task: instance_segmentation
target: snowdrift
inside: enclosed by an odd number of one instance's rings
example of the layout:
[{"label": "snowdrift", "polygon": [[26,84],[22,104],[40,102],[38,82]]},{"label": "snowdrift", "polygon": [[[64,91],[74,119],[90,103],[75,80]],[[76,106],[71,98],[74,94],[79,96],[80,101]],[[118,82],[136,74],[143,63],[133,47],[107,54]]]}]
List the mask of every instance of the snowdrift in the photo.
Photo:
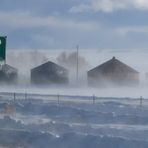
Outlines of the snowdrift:
[{"label": "snowdrift", "polygon": [[[3,147],[18,148],[16,147],[39,148],[45,147],[58,148],[122,148],[148,148],[148,106],[146,105],[142,106],[125,103],[120,102],[116,97],[116,101],[101,101],[94,104],[89,102],[81,102],[77,103],[66,101],[58,103],[52,101],[44,100],[41,95],[37,97],[41,99],[34,99],[35,97],[33,94],[30,99],[23,100],[19,99],[14,101],[1,97],[0,102],[0,146]],[[88,98],[83,97],[84,100],[88,100]],[[9,111],[13,111],[12,113]]]}]

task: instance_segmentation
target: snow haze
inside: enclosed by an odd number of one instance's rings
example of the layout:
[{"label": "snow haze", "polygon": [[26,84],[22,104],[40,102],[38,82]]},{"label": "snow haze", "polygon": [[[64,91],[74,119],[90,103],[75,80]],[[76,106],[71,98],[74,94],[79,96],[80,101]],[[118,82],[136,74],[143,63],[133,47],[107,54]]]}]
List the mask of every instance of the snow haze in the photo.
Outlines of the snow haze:
[{"label": "snow haze", "polygon": [[[9,87],[7,90],[7,86],[1,88],[1,91],[6,91],[10,90],[12,91],[16,91],[16,90],[24,92],[25,91],[30,92],[35,91],[33,92],[48,93],[55,94],[59,93],[62,94],[85,95],[96,95],[102,97],[102,96],[107,97],[138,97],[142,96],[148,98],[147,87],[148,87],[147,83],[148,83],[145,77],[145,74],[148,70],[147,59],[148,55],[148,51],[142,50],[123,50],[118,51],[110,49],[102,50],[101,49],[91,50],[80,49],[79,52],[79,56],[81,56],[85,61],[84,67],[83,69],[83,64],[79,70],[79,83],[78,87],[75,83],[76,77],[76,67],[74,66],[65,67],[70,70],[70,86],[68,87],[59,87],[61,86],[53,87],[52,86],[45,88],[36,88],[31,86],[30,83],[30,69],[31,69],[49,60],[59,64],[63,66],[66,66],[62,63],[58,63],[58,58],[64,51],[68,54],[72,54],[72,53],[76,52],[76,49],[66,50],[63,49],[59,50],[21,50],[23,51],[15,50],[8,50],[7,55],[7,63],[19,69],[19,85],[14,88]],[[113,57],[114,56],[121,61],[135,69],[140,72],[140,85],[136,87],[123,87],[119,88],[115,87],[99,88],[92,88],[87,86],[87,71],[105,62]]]}]

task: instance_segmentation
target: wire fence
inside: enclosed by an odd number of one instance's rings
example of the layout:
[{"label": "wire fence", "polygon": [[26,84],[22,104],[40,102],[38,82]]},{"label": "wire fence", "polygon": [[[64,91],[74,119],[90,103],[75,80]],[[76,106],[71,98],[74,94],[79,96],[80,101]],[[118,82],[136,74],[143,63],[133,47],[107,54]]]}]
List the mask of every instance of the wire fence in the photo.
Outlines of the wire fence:
[{"label": "wire fence", "polygon": [[3,102],[9,101],[14,102],[24,102],[22,101],[29,102],[34,102],[55,103],[59,104],[66,103],[83,103],[96,104],[102,102],[120,102],[120,103],[133,105],[140,106],[147,106],[148,104],[148,99],[146,99],[141,96],[138,98],[124,98],[106,97],[99,97],[93,94],[92,96],[87,96],[67,95],[63,95],[56,93],[58,94],[33,94],[25,92],[25,93],[15,93],[0,92],[0,101]]}]

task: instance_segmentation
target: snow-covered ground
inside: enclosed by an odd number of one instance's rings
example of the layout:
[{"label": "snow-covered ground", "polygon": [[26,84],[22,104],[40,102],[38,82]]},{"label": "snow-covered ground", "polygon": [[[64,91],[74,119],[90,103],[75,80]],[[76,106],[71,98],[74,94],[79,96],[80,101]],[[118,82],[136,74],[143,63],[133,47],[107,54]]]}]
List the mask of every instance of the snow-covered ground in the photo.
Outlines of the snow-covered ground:
[{"label": "snow-covered ground", "polygon": [[140,107],[140,99],[124,98],[103,98],[94,96],[94,98],[91,96],[66,96],[35,94],[22,94],[24,93],[15,94],[15,100],[13,100],[14,94],[12,93],[0,93],[0,147],[17,148],[17,147],[30,148],[50,148],[99,148],[148,148],[148,109],[147,100],[143,100],[143,103]]}]

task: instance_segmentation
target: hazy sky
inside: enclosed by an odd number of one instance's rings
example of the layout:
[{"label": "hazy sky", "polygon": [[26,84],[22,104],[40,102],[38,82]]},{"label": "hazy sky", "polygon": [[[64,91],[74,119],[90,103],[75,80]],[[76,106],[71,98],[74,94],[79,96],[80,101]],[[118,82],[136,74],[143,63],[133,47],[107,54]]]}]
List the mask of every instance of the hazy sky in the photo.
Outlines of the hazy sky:
[{"label": "hazy sky", "polygon": [[0,0],[0,34],[8,36],[8,42],[7,47],[10,49],[46,49],[60,49],[66,49],[74,48],[78,43],[84,50],[85,48],[94,49],[92,48],[99,49],[127,49],[148,49],[148,0]]}]

